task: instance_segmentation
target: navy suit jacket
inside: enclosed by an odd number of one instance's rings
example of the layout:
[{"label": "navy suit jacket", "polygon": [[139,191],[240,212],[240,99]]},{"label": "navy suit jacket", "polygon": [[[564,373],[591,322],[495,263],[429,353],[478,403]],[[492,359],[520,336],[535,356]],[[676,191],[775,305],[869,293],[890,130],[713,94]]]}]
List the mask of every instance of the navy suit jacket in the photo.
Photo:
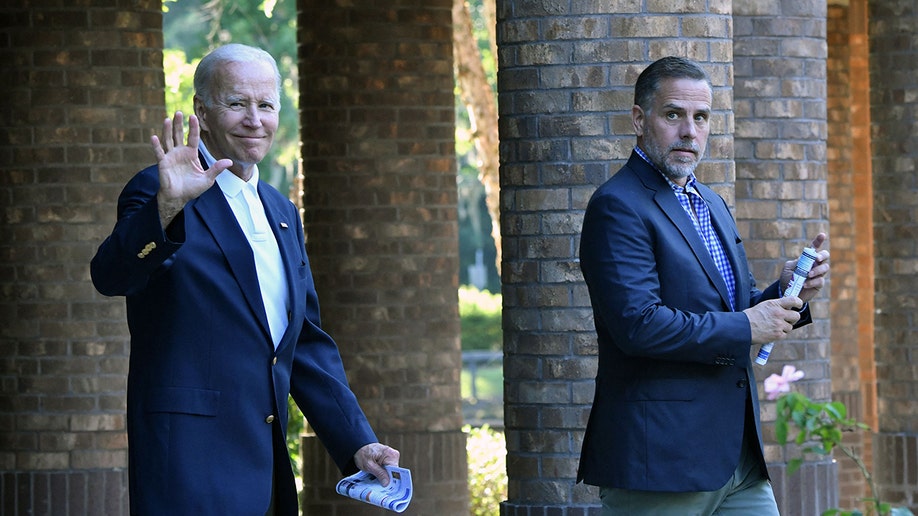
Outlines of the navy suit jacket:
[{"label": "navy suit jacket", "polygon": [[101,244],[90,266],[94,286],[105,296],[125,296],[131,341],[127,404],[131,514],[146,515],[188,515],[264,514],[270,502],[275,477],[277,514],[297,514],[296,487],[285,446],[288,393],[292,396],[342,472],[356,471],[352,457],[361,446],[377,440],[347,382],[337,346],[320,326],[319,306],[305,249],[304,236],[297,207],[263,181],[257,186],[282,256],[290,294],[289,325],[276,351],[271,338],[255,270],[253,253],[221,189],[217,184],[184,207],[165,233],[161,227],[156,199],[159,184],[156,166],[141,171],[126,185],[118,201],[118,220],[110,236]]},{"label": "navy suit jacket", "polygon": [[[625,489],[676,492],[712,491],[723,487],[739,462],[747,403],[751,403],[761,451],[757,392],[750,357],[751,329],[742,310],[778,295],[777,282],[760,292],[749,270],[743,244],[724,199],[702,184],[698,189],[710,208],[712,222],[735,273],[736,311],[729,306],[726,284],[693,224],[663,176],[633,152],[627,164],[593,194],[585,214],[580,245],[581,268],[590,294],[598,340],[598,367],[595,396],[583,443],[578,478],[592,485]],[[810,321],[806,311],[798,325]]]}]

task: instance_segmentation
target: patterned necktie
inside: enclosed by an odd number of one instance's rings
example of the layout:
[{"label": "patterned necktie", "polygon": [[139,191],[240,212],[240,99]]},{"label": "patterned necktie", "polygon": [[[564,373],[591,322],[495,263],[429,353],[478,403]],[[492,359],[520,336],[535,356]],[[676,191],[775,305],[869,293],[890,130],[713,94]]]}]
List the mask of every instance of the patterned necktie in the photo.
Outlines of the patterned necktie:
[{"label": "patterned necktie", "polygon": [[735,276],[725,252],[722,243],[714,230],[711,220],[710,211],[708,205],[695,188],[695,181],[693,177],[684,190],[694,214],[693,222],[698,233],[702,238],[726,285],[731,309],[735,309],[736,305],[735,298]]}]

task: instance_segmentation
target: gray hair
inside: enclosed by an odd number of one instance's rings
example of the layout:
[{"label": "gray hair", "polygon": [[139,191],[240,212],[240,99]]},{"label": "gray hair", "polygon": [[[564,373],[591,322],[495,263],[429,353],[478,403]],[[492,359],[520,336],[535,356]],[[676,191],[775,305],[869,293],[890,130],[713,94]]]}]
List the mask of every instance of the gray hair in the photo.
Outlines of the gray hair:
[{"label": "gray hair", "polygon": [[689,79],[706,82],[709,88],[713,90],[710,79],[704,69],[694,62],[684,58],[672,56],[668,56],[660,59],[648,66],[639,76],[635,86],[634,103],[646,112],[650,111],[655,96],[663,80],[672,79]]},{"label": "gray hair", "polygon": [[195,71],[193,83],[196,95],[201,98],[205,105],[211,105],[213,98],[211,90],[214,76],[222,65],[232,63],[242,63],[263,62],[271,65],[275,75],[277,101],[280,102],[281,76],[275,59],[269,53],[262,49],[242,44],[228,44],[217,48],[206,55],[199,63]]}]

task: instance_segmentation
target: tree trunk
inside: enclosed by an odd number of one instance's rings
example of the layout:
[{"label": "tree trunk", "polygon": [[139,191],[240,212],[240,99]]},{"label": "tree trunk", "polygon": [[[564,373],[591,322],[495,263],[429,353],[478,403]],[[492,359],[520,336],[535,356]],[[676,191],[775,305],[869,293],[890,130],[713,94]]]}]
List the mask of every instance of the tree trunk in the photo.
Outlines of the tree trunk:
[{"label": "tree trunk", "polygon": [[[496,101],[495,94],[487,79],[476,40],[473,33],[469,6],[465,0],[453,0],[453,44],[454,62],[461,100],[468,112],[471,125],[471,130],[478,160],[479,178],[484,186],[486,195],[486,203],[492,222],[491,232],[496,248],[496,268],[500,274],[502,259],[499,210],[499,145]],[[494,0],[483,0],[485,5],[484,13],[494,13]],[[488,21],[492,48],[495,46],[493,20]]]}]

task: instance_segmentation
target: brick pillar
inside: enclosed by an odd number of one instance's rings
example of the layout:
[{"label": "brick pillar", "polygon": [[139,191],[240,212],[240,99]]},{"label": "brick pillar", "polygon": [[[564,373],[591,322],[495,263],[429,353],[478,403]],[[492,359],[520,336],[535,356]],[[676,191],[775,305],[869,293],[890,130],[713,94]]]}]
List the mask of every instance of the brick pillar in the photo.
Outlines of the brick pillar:
[{"label": "brick pillar", "polygon": [[502,506],[502,515],[553,514],[571,516],[599,513],[598,489],[575,482],[582,439],[594,393],[596,342],[589,297],[577,263],[583,212],[592,192],[621,166],[635,144],[630,114],[636,77],[651,62],[665,55],[682,55],[701,62],[711,75],[715,88],[709,156],[698,170],[700,177],[731,200],[733,175],[732,150],[730,12],[696,12],[686,3],[679,12],[619,13],[601,10],[599,3],[576,2],[547,5],[498,0],[499,92],[501,152],[501,221],[503,245],[504,395],[509,481],[508,499]]},{"label": "brick pillar", "polygon": [[144,7],[115,0],[101,0],[73,7],[66,3],[13,1],[0,7],[0,58],[5,72],[0,77],[0,248],[2,297],[0,319],[0,514],[127,514],[127,447],[124,417],[128,346],[123,299],[106,299],[95,293],[89,278],[88,264],[98,244],[114,224],[114,204],[123,182],[152,158],[147,143],[150,129],[163,115],[163,93],[161,11],[159,2],[146,2]]},{"label": "brick pillar", "polygon": [[870,65],[875,217],[876,303],[875,329],[878,409],[878,430],[874,442],[875,474],[882,500],[918,511],[918,413],[915,409],[915,397],[918,387],[915,371],[918,366],[918,322],[915,317],[916,294],[918,287],[918,252],[914,236],[918,230],[914,215],[918,201],[918,185],[915,180],[918,169],[918,138],[913,124],[918,115],[918,100],[915,96],[915,76],[918,71],[918,48],[904,43],[911,40],[918,29],[918,13],[912,0],[870,0],[869,8]]},{"label": "brick pillar", "polygon": [[[351,383],[381,440],[401,449],[403,465],[412,469],[416,490],[409,514],[462,514],[468,511],[467,468],[459,383],[461,367],[458,309],[458,240],[454,126],[451,0],[430,0],[401,7],[371,0],[339,3],[299,1],[300,78],[307,244],[322,308],[324,326],[339,344]],[[371,508],[332,493],[339,475],[313,437],[307,438],[304,507],[307,514],[379,514]]]},{"label": "brick pillar", "polygon": [[[828,126],[827,157],[830,236],[832,241],[831,358],[832,398],[845,404],[851,417],[875,426],[875,367],[873,363],[873,268],[872,202],[869,101],[866,0],[856,0],[844,5],[829,5],[827,16],[828,59],[827,64],[827,116]],[[863,508],[862,498],[869,496],[865,479],[854,462],[837,452],[839,508]],[[872,465],[871,432],[845,432],[844,445],[854,450],[868,465]]]},{"label": "brick pillar", "polygon": [[[737,203],[736,210],[739,228],[747,242],[746,248],[755,277],[765,286],[775,279],[784,260],[799,256],[801,250],[820,230],[829,233],[826,169],[826,2],[781,3],[740,0],[734,2],[735,59]],[[774,402],[762,403],[765,452],[780,510],[788,514],[816,514],[837,505],[837,472],[831,459],[810,459],[793,477],[785,474],[787,455],[796,452],[796,446],[780,447],[773,439]],[[815,400],[829,400],[832,392],[829,370],[829,288],[810,304],[815,322],[799,331],[789,340],[776,345],[767,366],[756,371],[760,380],[789,363],[806,372],[806,379],[794,386]]]}]

